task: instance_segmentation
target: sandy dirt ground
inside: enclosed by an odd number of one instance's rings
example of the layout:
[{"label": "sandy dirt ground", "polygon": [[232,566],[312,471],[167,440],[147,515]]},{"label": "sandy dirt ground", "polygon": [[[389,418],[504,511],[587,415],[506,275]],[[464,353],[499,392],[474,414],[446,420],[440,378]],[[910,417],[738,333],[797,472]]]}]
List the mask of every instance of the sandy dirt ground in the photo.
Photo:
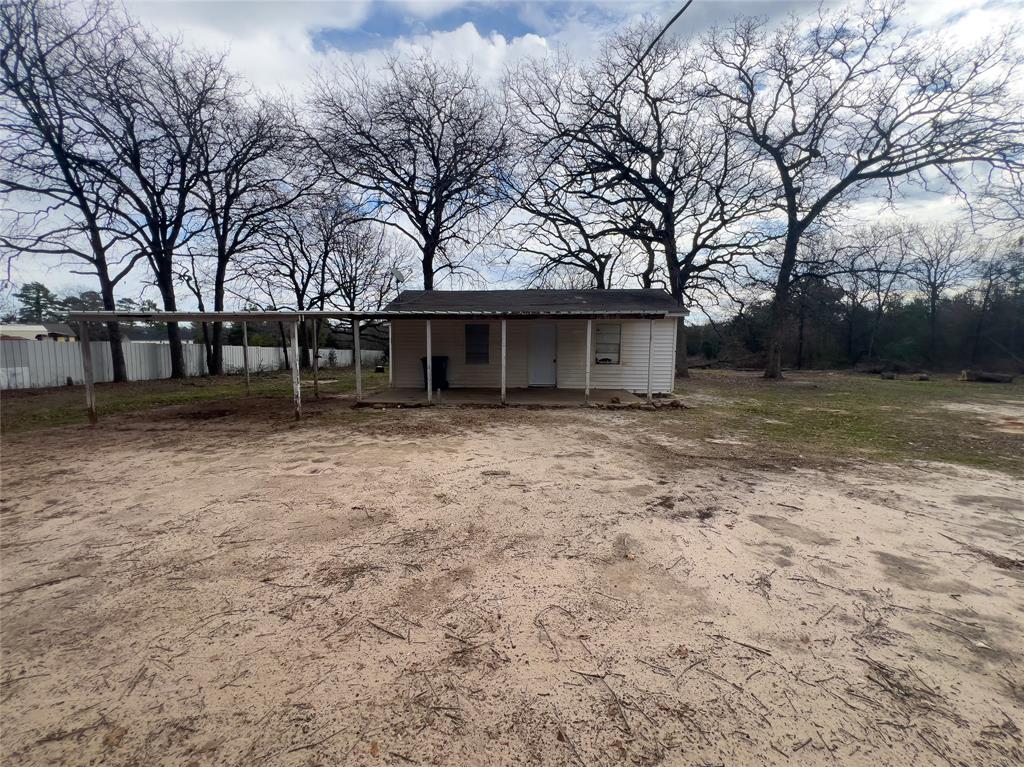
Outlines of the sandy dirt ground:
[{"label": "sandy dirt ground", "polygon": [[100,427],[43,431],[4,441],[2,500],[2,736],[0,759],[4,764],[211,765],[337,764],[1008,765],[1024,763],[1024,486],[1006,475],[941,465],[896,468],[872,463],[812,471],[740,442],[686,440],[684,412],[669,431],[651,414],[623,412],[426,411],[366,413],[347,424],[302,424],[213,410],[111,419]]}]

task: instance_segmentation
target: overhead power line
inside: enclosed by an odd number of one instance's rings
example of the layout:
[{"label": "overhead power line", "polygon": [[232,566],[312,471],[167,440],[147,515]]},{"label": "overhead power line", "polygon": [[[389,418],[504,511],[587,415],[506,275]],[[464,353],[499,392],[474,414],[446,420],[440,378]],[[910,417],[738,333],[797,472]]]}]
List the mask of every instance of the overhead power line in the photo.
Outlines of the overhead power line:
[{"label": "overhead power line", "polygon": [[[637,59],[627,73],[615,83],[607,94],[579,128],[573,130],[574,135],[578,135],[586,131],[592,121],[608,103],[611,99],[628,80],[675,23],[691,5],[694,0],[687,0],[683,6],[672,16]],[[497,228],[509,213],[520,205],[535,185],[540,182],[553,165],[559,160],[571,142],[566,141],[550,160],[533,181],[526,186],[515,201],[494,223],[490,228],[467,252],[464,258],[468,259]]]}]

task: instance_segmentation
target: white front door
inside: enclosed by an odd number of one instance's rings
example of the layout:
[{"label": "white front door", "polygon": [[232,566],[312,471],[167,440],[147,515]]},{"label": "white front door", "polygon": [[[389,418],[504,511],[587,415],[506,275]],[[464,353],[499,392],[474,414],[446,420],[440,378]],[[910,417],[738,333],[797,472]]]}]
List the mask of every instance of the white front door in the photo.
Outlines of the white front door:
[{"label": "white front door", "polygon": [[552,323],[535,323],[530,323],[529,360],[528,381],[530,386],[556,386],[556,363],[557,343],[556,326]]}]

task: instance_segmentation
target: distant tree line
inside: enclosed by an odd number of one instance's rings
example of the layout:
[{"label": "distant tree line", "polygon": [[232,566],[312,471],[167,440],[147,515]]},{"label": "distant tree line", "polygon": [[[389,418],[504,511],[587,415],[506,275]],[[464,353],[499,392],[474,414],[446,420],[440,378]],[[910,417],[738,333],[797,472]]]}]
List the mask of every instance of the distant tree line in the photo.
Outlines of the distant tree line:
[{"label": "distant tree line", "polygon": [[[864,228],[837,240],[814,243],[821,257],[818,271],[806,271],[794,285],[794,311],[783,326],[783,365],[797,369],[847,367],[949,371],[972,367],[1024,371],[1024,238],[985,241],[971,235],[962,224]],[[690,353],[708,363],[755,367],[765,364],[771,321],[771,302],[755,298],[725,320],[701,326],[699,336],[691,340]]]},{"label": "distant tree line", "polygon": [[[1003,344],[985,324],[1002,322],[1004,282],[996,253],[1020,231],[1024,169],[1024,105],[1017,82],[1024,62],[1015,29],[997,30],[974,46],[957,46],[914,29],[899,2],[874,2],[795,16],[779,23],[743,16],[696,39],[679,39],[650,19],[610,35],[594,60],[578,61],[559,51],[509,67],[498,89],[484,86],[469,67],[445,63],[427,53],[394,57],[375,72],[351,63],[320,70],[300,104],[259,94],[226,67],[223,56],[154,34],[109,1],[59,2],[0,3],[0,190],[7,212],[0,245],[4,257],[60,256],[95,279],[103,309],[116,310],[127,275],[144,274],[164,310],[175,311],[184,295],[204,312],[235,308],[372,311],[395,296],[400,271],[427,290],[502,275],[532,286],[663,287],[681,302],[725,321],[719,343],[735,344],[747,322],[757,338],[743,343],[770,377],[780,377],[783,365],[810,360],[808,315],[831,303],[849,308],[842,356],[847,364],[889,352],[895,307],[925,303],[926,358],[938,364],[950,300],[983,294],[978,346]],[[898,202],[911,188],[943,191],[965,202],[979,228],[927,229],[895,238],[850,232],[848,208],[866,200]],[[225,329],[216,323],[200,327],[210,372],[222,372]],[[107,323],[116,380],[126,379],[118,323]],[[184,376],[180,329],[167,322],[173,376]],[[944,262],[930,272],[926,253],[949,250],[951,235],[963,268]],[[302,330],[303,362],[315,340],[339,328],[312,326]],[[680,350],[694,346],[681,324]],[[906,259],[892,268],[893,247]]]}]

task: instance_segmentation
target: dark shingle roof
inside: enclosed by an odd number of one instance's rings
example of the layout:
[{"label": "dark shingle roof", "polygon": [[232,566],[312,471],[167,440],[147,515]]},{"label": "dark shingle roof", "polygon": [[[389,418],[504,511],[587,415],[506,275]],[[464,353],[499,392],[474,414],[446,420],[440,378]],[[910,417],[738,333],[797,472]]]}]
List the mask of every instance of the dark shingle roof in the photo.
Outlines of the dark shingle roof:
[{"label": "dark shingle roof", "polygon": [[684,310],[667,292],[657,289],[561,290],[528,289],[522,290],[434,291],[406,290],[386,307],[384,311],[421,312],[427,313],[442,312],[524,315],[556,315],[560,314],[579,315],[648,315],[681,314]]},{"label": "dark shingle roof", "polygon": [[63,335],[71,337],[75,337],[76,335],[75,331],[67,324],[63,323],[57,323],[47,322],[42,324],[48,333],[53,334]]}]

